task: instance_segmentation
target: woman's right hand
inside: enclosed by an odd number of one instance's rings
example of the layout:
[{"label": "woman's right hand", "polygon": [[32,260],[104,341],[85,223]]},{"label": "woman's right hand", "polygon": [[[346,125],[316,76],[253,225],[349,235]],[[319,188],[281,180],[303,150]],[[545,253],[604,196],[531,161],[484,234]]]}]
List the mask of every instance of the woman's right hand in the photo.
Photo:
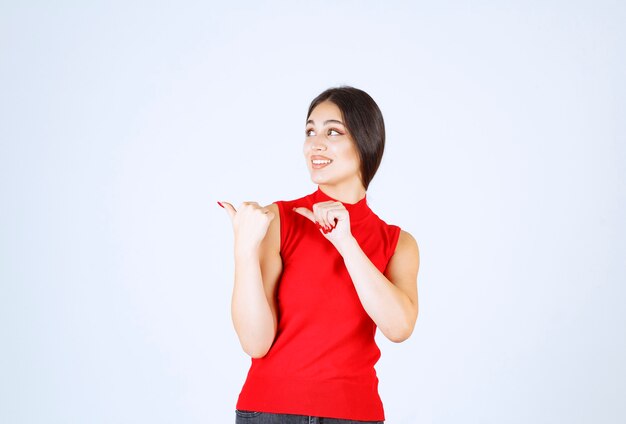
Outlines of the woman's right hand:
[{"label": "woman's right hand", "polygon": [[250,252],[258,249],[267,232],[270,223],[275,217],[274,213],[268,209],[260,206],[257,202],[243,202],[237,211],[229,202],[217,202],[229,213],[233,227],[236,252]]}]

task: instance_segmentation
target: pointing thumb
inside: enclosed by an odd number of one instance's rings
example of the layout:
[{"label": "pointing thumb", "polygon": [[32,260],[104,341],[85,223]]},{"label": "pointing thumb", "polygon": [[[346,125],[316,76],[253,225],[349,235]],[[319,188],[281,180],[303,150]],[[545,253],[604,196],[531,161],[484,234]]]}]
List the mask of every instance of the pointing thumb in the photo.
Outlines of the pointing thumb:
[{"label": "pointing thumb", "polygon": [[315,217],[314,213],[305,207],[295,207],[294,206],[293,211],[309,219],[310,221],[315,222]]},{"label": "pointing thumb", "polygon": [[217,203],[226,210],[229,215],[229,216],[231,219],[232,220],[237,212],[236,210],[230,203],[226,202],[220,202],[218,201]]}]

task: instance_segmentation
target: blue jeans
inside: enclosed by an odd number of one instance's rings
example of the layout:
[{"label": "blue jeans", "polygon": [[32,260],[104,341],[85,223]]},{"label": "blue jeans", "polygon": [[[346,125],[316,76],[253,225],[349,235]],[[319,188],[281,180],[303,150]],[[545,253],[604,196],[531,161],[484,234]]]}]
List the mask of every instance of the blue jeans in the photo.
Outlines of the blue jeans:
[{"label": "blue jeans", "polygon": [[247,411],[241,410],[236,410],[236,424],[384,424],[384,421],[362,421],[350,420],[331,418],[315,417],[303,415],[283,414]]}]

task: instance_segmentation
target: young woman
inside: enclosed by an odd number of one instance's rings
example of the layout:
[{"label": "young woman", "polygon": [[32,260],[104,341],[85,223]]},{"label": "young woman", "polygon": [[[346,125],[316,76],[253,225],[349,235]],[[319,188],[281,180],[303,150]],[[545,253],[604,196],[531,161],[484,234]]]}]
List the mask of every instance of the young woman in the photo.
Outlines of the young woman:
[{"label": "young woman", "polygon": [[232,302],[233,323],[243,349],[253,360],[236,406],[236,423],[327,423],[380,423],[385,419],[374,366],[381,355],[374,338],[377,327],[390,341],[401,342],[411,336],[418,314],[417,276],[419,265],[419,253],[416,241],[410,234],[381,220],[367,205],[366,190],[381,162],[385,141],[384,121],[378,106],[366,92],[352,87],[344,86],[326,90],[313,100],[307,114],[303,154],[312,180],[318,187],[316,191],[298,199],[261,206],[255,202],[243,202],[237,210],[229,203],[221,202],[232,220],[235,242],[235,278]]}]

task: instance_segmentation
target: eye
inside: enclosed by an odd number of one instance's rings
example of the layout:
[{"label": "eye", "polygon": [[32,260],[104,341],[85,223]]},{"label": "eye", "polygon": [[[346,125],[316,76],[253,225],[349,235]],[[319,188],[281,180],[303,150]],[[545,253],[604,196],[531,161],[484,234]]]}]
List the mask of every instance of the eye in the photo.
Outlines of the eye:
[{"label": "eye", "polygon": [[314,132],[313,129],[306,129],[305,131],[305,135],[308,136],[310,136],[312,131],[313,132]]},{"label": "eye", "polygon": [[[331,129],[328,130],[328,135],[342,135],[342,133],[341,133],[337,130],[331,128]],[[333,131],[336,134],[332,134]]]}]

